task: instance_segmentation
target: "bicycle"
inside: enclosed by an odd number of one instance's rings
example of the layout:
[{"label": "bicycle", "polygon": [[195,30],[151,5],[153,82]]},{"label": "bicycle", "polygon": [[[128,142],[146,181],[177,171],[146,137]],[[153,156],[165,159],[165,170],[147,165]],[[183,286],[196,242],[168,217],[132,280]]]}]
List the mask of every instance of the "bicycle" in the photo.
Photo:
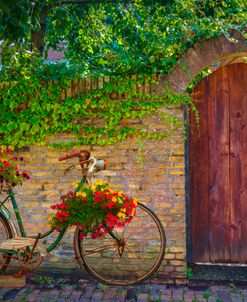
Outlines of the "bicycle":
[{"label": "bicycle", "polygon": [[[101,282],[112,285],[134,285],[146,280],[158,270],[164,257],[166,241],[164,230],[160,221],[156,215],[145,205],[138,203],[136,210],[136,215],[130,223],[126,224],[122,227],[116,227],[111,231],[103,236],[93,240],[89,237],[81,238],[80,234],[81,230],[77,227],[74,234],[74,249],[75,257],[81,268],[85,268],[87,272]],[[0,201],[0,273],[4,273],[7,267],[11,267],[10,260],[14,260],[21,264],[20,273],[24,270],[37,268],[40,265],[46,253],[48,253],[59,245],[67,229],[60,230],[57,237],[51,245],[44,248],[40,240],[46,238],[54,232],[54,227],[42,234],[40,232],[37,236],[27,237],[13,190],[9,189],[7,197],[2,201]],[[71,165],[66,171],[68,171],[76,165],[80,165],[82,172],[82,177],[75,191],[81,186],[89,185],[95,171],[99,171],[105,169],[105,162],[97,159],[91,156],[90,152],[82,149],[81,151],[65,155],[59,159],[60,161],[75,157],[79,157],[79,163]],[[10,199],[16,216],[20,237],[16,236],[17,232],[11,220],[11,214],[5,204]]]}]

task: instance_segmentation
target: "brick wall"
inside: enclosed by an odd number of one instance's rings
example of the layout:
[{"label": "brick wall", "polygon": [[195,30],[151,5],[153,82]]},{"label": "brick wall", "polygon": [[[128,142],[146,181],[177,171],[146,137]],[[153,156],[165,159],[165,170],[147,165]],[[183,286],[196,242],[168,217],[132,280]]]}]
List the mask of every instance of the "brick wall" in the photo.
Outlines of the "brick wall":
[{"label": "brick wall", "polygon": [[[162,108],[161,113],[170,112],[174,117],[178,117],[181,121],[181,125],[170,124],[158,114],[146,117],[138,123],[138,127],[155,130],[163,130],[167,135],[162,141],[145,139],[140,142],[133,138],[111,146],[102,147],[92,146],[90,150],[95,157],[107,159],[109,176],[98,176],[110,182],[113,189],[119,190],[136,197],[154,211],[162,221],[167,237],[167,246],[165,258],[159,270],[159,277],[171,281],[181,282],[185,275],[186,268],[185,255],[186,240],[185,217],[184,141],[183,112],[182,108]],[[71,159],[62,163],[58,161],[58,157],[69,151],[65,150],[58,150],[42,146],[34,145],[28,147],[17,155],[25,157],[24,168],[31,172],[31,179],[16,190],[22,216],[28,234],[33,235],[48,229],[45,218],[53,211],[49,207],[58,201],[60,195],[65,193],[72,188],[71,183],[80,179],[80,170],[74,170],[70,175],[64,176],[64,170],[77,159]],[[66,235],[60,246],[51,252],[41,265],[46,268],[55,268],[70,269],[79,267],[74,257],[73,246],[73,228]],[[51,142],[71,139],[71,135],[49,137],[47,144]],[[53,235],[47,239],[47,244],[55,239]],[[131,127],[136,122],[130,120]],[[75,147],[72,151],[77,150]],[[88,145],[85,149],[89,149]]]}]

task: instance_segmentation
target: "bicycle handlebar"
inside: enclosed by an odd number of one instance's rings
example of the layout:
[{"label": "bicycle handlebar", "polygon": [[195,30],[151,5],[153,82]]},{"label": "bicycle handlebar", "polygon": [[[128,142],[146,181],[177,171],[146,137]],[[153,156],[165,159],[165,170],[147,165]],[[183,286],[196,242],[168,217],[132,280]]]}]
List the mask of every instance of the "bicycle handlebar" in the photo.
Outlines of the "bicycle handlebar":
[{"label": "bicycle handlebar", "polygon": [[59,158],[59,161],[67,160],[67,159],[75,157],[83,157],[83,160],[88,160],[90,157],[90,152],[86,150],[80,150],[79,152],[75,152],[70,154],[66,154],[65,156]]}]

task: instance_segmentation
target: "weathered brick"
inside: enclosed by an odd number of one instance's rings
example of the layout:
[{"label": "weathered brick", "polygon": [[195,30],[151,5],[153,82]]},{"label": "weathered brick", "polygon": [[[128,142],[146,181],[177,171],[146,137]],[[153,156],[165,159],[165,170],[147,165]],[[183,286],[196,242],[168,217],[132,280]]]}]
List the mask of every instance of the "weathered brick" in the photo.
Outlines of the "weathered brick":
[{"label": "weathered brick", "polygon": [[169,173],[171,175],[183,175],[186,173],[182,170],[170,170]]}]

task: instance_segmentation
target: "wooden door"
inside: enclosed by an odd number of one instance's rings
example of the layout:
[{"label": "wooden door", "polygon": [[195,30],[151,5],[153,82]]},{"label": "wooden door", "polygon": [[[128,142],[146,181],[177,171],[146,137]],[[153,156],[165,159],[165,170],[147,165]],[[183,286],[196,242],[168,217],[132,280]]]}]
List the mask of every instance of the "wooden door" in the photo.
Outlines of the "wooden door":
[{"label": "wooden door", "polygon": [[218,70],[208,77],[202,80],[192,94],[197,111],[191,110],[190,117],[189,143],[190,153],[190,197],[191,219],[191,259],[193,263],[236,263],[247,264],[247,64],[240,63],[230,65]]}]

